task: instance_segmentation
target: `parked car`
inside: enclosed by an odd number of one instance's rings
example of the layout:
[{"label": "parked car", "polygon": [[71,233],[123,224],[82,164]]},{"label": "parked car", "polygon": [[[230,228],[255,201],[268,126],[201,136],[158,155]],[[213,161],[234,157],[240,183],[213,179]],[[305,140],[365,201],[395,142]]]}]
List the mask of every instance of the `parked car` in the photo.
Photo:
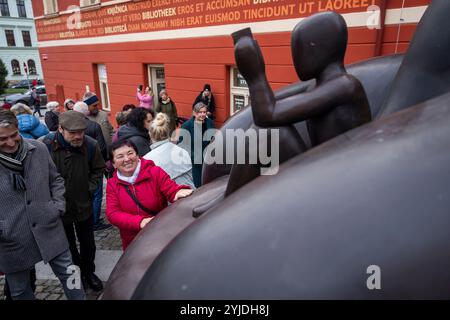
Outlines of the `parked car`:
[{"label": "parked car", "polygon": [[[21,89],[19,88],[27,89],[32,87],[33,79],[28,79],[30,80],[22,80],[17,83],[10,86],[10,88],[15,89]],[[40,85],[44,85],[44,81],[42,79],[38,79],[37,84]]]},{"label": "parked car", "polygon": [[[29,106],[29,102],[31,97],[31,90],[29,90],[24,93],[12,94],[5,97],[5,104],[13,105],[16,103],[23,103]],[[36,87],[37,93],[39,96],[41,105],[46,105],[47,103],[47,96],[45,86],[41,85]]]}]

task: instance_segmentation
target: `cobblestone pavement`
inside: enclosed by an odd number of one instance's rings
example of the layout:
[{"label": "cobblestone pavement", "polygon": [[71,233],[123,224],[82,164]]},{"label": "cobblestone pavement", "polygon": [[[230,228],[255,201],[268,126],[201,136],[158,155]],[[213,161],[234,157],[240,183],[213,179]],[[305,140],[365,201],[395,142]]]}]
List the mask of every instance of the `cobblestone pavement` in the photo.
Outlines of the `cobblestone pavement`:
[{"label": "cobblestone pavement", "polygon": [[[36,281],[36,288],[35,295],[37,299],[42,300],[67,300],[65,295],[63,291],[62,285],[60,284],[59,280],[46,280],[42,279]],[[87,300],[97,300],[101,293],[102,292],[95,292],[90,289],[86,293]],[[4,275],[0,279],[0,300],[4,299],[3,291],[4,285]]]},{"label": "cobblestone pavement", "polygon": [[[37,299],[46,300],[66,300],[66,298],[59,280],[45,279],[38,279],[36,282],[36,289],[35,293]],[[117,250],[122,250],[120,237],[118,229],[113,226],[111,228],[94,233],[97,250],[113,250],[117,253]],[[95,292],[88,288],[86,295],[88,300],[97,300],[102,292]],[[3,289],[5,280],[4,276],[0,276],[0,300],[4,299]],[[101,216],[106,224],[108,222],[104,215],[105,209],[105,198],[102,204],[102,211]],[[104,191],[106,188],[106,179],[104,182]],[[99,268],[98,264],[96,268]]]}]

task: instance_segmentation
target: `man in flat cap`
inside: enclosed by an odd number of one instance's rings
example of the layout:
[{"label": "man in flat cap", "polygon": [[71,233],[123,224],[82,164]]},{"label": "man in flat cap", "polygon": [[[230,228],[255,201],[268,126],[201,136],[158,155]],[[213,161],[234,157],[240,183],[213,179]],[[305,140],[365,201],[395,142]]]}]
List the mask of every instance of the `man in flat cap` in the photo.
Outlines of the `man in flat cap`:
[{"label": "man in flat cap", "polygon": [[[95,291],[99,291],[103,289],[102,281],[95,275],[95,266],[94,262],[96,249],[94,237],[92,204],[94,192],[102,181],[105,164],[97,141],[85,135],[86,121],[84,115],[72,110],[61,114],[59,118],[59,127],[57,132],[48,134],[42,141],[48,146],[51,155],[58,171],[65,180],[66,213],[63,217],[63,222],[74,264],[80,267],[83,281]],[[79,253],[76,244],[76,236],[80,244],[80,251]]]}]

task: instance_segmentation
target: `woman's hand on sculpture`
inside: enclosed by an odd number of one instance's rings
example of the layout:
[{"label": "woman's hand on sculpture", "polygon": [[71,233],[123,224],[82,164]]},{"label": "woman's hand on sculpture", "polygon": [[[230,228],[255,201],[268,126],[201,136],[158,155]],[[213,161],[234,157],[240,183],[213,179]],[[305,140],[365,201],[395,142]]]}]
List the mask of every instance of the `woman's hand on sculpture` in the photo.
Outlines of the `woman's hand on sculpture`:
[{"label": "woman's hand on sculpture", "polygon": [[193,190],[191,189],[180,189],[176,194],[174,200],[174,202],[180,199],[180,198],[184,198],[190,196],[192,194]]},{"label": "woman's hand on sculpture", "polygon": [[142,219],[141,223],[140,224],[140,228],[142,229],[155,217],[148,217],[150,218],[146,218]]}]

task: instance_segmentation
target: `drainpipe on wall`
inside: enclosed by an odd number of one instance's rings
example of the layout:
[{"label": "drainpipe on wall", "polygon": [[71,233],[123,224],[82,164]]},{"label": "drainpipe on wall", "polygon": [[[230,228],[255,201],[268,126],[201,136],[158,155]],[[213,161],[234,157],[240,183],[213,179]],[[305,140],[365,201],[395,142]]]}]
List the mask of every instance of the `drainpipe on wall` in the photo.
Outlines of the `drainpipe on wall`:
[{"label": "drainpipe on wall", "polygon": [[380,0],[380,28],[378,29],[377,30],[375,46],[374,52],[374,56],[380,56],[382,52],[382,46],[384,33],[385,25],[386,10],[387,4],[387,0]]}]

